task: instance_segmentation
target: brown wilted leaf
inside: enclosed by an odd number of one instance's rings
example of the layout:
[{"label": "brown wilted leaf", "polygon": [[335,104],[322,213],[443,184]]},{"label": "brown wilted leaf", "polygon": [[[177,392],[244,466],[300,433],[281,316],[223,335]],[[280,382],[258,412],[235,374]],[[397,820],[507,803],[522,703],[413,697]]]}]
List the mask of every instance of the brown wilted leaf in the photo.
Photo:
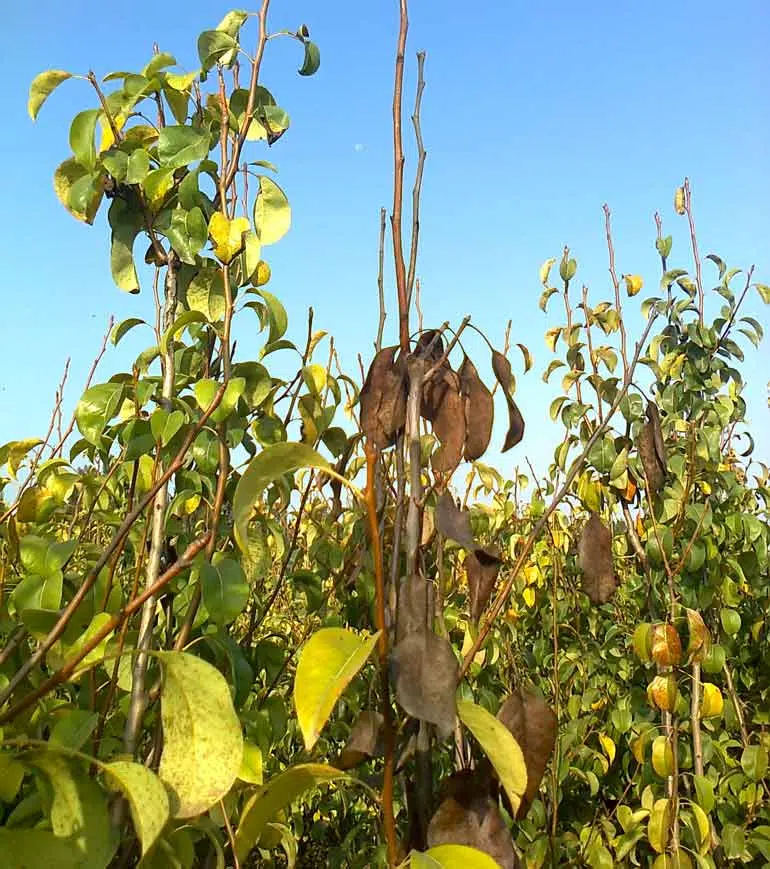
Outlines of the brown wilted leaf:
[{"label": "brown wilted leaf", "polygon": [[351,731],[347,744],[337,759],[335,765],[338,769],[347,770],[363,762],[369,758],[382,755],[383,751],[382,738],[382,729],[384,720],[382,714],[373,710],[362,710]]},{"label": "brown wilted leaf", "polygon": [[510,363],[505,356],[494,349],[492,355],[492,367],[496,378],[502,389],[508,405],[509,417],[509,426],[502,450],[504,452],[510,449],[522,440],[525,426],[523,418],[511,394],[512,372]]},{"label": "brown wilted leaf", "polygon": [[433,431],[440,443],[439,449],[435,451],[431,458],[431,463],[435,472],[446,473],[454,470],[462,458],[466,434],[464,402],[460,392],[460,383],[458,375],[445,363],[423,387],[421,415],[432,423]]},{"label": "brown wilted leaf", "polygon": [[490,780],[480,776],[479,771],[464,770],[455,773],[443,782],[441,788],[441,802],[429,824],[427,838],[429,848],[444,844],[456,844],[475,848],[489,855],[504,869],[516,869],[519,865],[513,846],[511,834],[496,803],[491,796]]},{"label": "brown wilted leaf", "polygon": [[406,406],[406,380],[401,360],[394,361],[399,346],[384,348],[375,355],[359,397],[360,407],[361,427],[366,437],[375,448],[381,450],[395,443],[398,432],[404,427]]},{"label": "brown wilted leaf", "polygon": [[666,462],[666,453],[662,433],[659,410],[654,402],[648,402],[646,412],[648,419],[641,430],[637,446],[638,452],[652,493],[658,492],[663,485],[667,469]]},{"label": "brown wilted leaf", "polygon": [[476,549],[469,552],[465,562],[467,579],[470,595],[470,617],[473,622],[477,623],[489,600],[493,591],[501,563],[498,548],[493,546],[485,549]]},{"label": "brown wilted leaf", "polygon": [[400,639],[394,648],[391,657],[391,668],[396,700],[409,716],[435,724],[439,737],[446,738],[454,731],[456,719],[456,688],[459,671],[458,663],[450,644],[423,625],[421,630],[412,632]]},{"label": "brown wilted leaf", "polygon": [[521,747],[527,771],[527,787],[516,816],[517,821],[523,819],[536,796],[550,756],[555,747],[558,724],[556,717],[543,698],[531,691],[519,689],[508,697],[500,707],[497,717],[508,729]]},{"label": "brown wilted leaf", "polygon": [[401,580],[398,597],[397,620],[397,636],[400,640],[413,632],[422,630],[427,624],[428,602],[428,582],[420,575],[414,574]]},{"label": "brown wilted leaf", "polygon": [[469,512],[458,508],[452,495],[448,492],[443,492],[437,500],[435,511],[435,522],[437,530],[446,537],[456,542],[465,548],[472,549],[477,545],[472,533]]},{"label": "brown wilted leaf", "polygon": [[579,563],[583,574],[583,589],[594,604],[603,604],[608,602],[613,595],[617,585],[612,563],[612,533],[604,525],[596,514],[592,513],[585,525],[578,544]]},{"label": "brown wilted leaf", "polygon": [[424,358],[429,365],[435,364],[443,356],[445,348],[442,336],[437,330],[430,329],[422,332],[417,340],[414,352],[416,356]]},{"label": "brown wilted leaf", "polygon": [[466,355],[458,372],[463,399],[466,425],[466,438],[464,450],[464,458],[469,461],[474,461],[484,454],[490,442],[494,417],[494,400],[491,392],[482,381],[473,362]]}]

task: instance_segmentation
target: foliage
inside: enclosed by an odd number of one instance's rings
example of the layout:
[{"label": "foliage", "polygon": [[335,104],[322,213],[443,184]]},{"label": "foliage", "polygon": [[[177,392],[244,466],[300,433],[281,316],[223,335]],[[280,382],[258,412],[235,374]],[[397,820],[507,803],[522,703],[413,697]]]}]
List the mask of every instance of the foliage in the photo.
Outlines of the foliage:
[{"label": "foliage", "polygon": [[[199,71],[177,74],[173,56],[156,52],[141,72],[78,76],[50,69],[32,82],[28,110],[34,119],[53,90],[72,78],[88,81],[98,106],[77,113],[70,128],[71,155],[54,172],[55,193],[72,216],[91,225],[107,199],[111,271],[117,287],[136,294],[149,275],[156,318],[135,316],[113,327],[113,344],[139,326],[153,334],[129,371],[85,387],[68,429],[36,437],[1,446],[0,629],[0,838],[5,865],[189,867],[201,865],[482,866],[762,865],[770,859],[768,621],[770,468],[751,460],[753,445],[745,420],[742,340],[760,345],[762,326],[744,311],[751,288],[770,303],[770,288],[739,272],[711,253],[717,283],[708,293],[696,241],[689,182],[675,192],[675,211],[688,217],[694,273],[670,266],[673,244],[656,215],[662,275],[657,295],[642,299],[643,332],[631,338],[624,303],[645,288],[640,274],[616,274],[609,210],[604,206],[612,298],[595,302],[585,285],[576,299],[577,262],[568,249],[541,267],[541,309],[564,308],[546,334],[545,384],[560,370],[562,387],[549,408],[564,435],[545,474],[515,472],[510,480],[485,463],[496,410],[506,416],[505,452],[528,437],[508,351],[489,347],[489,367],[465,348],[473,324],[408,332],[419,224],[416,214],[408,263],[403,256],[400,211],[393,216],[400,343],[376,350],[362,387],[341,371],[330,339],[326,364],[313,361],[327,333],[313,330],[312,308],[304,349],[294,344],[262,250],[289,231],[292,210],[269,161],[246,159],[246,146],[277,143],[290,118],[259,80],[268,37],[285,36],[303,45],[302,76],[316,72],[321,57],[306,28],[269,34],[266,2],[254,17],[236,10],[198,38]],[[257,359],[238,359],[231,337],[235,315],[257,318],[265,339]],[[273,352],[297,354],[297,374],[286,382],[269,371]],[[258,46],[252,59],[241,47],[241,30],[255,17]],[[535,365],[530,349],[518,343],[525,374]],[[417,148],[423,55],[418,55]],[[461,466],[467,470],[462,500],[455,496]],[[138,237],[147,245],[142,264],[133,255]]]}]

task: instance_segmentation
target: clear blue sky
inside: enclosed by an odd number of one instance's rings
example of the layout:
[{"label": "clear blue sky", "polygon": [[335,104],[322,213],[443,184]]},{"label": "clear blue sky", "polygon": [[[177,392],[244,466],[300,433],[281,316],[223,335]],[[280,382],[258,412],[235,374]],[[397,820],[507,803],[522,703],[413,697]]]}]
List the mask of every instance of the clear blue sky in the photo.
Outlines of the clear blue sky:
[{"label": "clear blue sky", "polygon": [[[768,171],[770,84],[766,51],[770,33],[770,10],[765,0],[662,2],[412,2],[406,104],[411,112],[416,49],[427,50],[423,127],[427,147],[420,274],[427,324],[459,320],[468,312],[499,346],[507,319],[514,318],[514,340],[528,344],[535,356],[535,370],[519,380],[518,398],[528,424],[524,442],[501,460],[504,472],[529,455],[542,469],[558,434],[546,415],[559,381],[545,388],[539,376],[551,357],[541,336],[556,320],[539,312],[538,266],[569,243],[594,300],[610,297],[601,207],[606,200],[613,209],[618,272],[643,273],[649,290],[659,281],[652,214],[659,208],[674,239],[673,265],[691,265],[685,219],[674,216],[671,195],[686,173],[691,179],[702,254],[717,251],[732,267],[756,263],[758,279],[770,283],[770,175]],[[65,357],[73,356],[66,408],[72,410],[109,317],[152,316],[151,292],[131,297],[115,288],[109,275],[106,218],[90,228],[76,222],[57,203],[50,183],[54,168],[68,155],[67,134],[70,118],[94,103],[86,83],[68,82],[53,95],[34,126],[25,114],[28,85],[46,67],[103,75],[113,69],[141,69],[156,41],[188,70],[196,67],[195,43],[198,32],[214,26],[230,6],[212,2],[104,4],[77,0],[44,0],[35,4],[8,3],[2,13],[5,85],[0,183],[5,203],[0,215],[4,331],[0,388],[0,442],[44,433]],[[355,371],[357,351],[368,360],[377,320],[376,265],[379,208],[392,200],[390,113],[397,2],[273,0],[270,23],[274,29],[307,23],[323,54],[320,72],[310,80],[296,76],[300,48],[287,40],[270,43],[262,79],[292,118],[292,130],[265,156],[276,162],[293,208],[293,230],[267,254],[274,273],[271,287],[291,314],[290,337],[303,341],[308,304],[315,308],[316,326],[334,333],[346,367]],[[766,407],[768,345],[748,354],[750,412],[759,458],[770,461],[770,413]],[[110,349],[100,368],[101,380],[127,367],[145,342],[130,336],[118,350]],[[250,355],[251,325],[246,314],[238,333],[241,352]],[[745,309],[770,325],[767,311],[755,294]],[[407,180],[414,163],[410,135]],[[395,338],[395,320],[389,317],[389,338]],[[716,276],[707,262],[707,281]]]}]

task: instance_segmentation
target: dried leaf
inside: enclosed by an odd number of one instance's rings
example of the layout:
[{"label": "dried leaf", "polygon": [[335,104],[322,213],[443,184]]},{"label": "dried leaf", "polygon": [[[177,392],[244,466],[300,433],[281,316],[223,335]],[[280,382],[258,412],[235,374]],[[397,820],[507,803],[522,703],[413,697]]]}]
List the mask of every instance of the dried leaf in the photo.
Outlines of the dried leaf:
[{"label": "dried leaf", "polygon": [[454,470],[462,459],[466,434],[464,400],[460,392],[460,383],[458,375],[447,365],[443,365],[423,388],[421,415],[432,423],[433,430],[441,445],[431,457],[431,462],[434,472],[447,473]]},{"label": "dried leaf", "polygon": [[522,749],[527,770],[527,787],[516,816],[517,821],[523,819],[536,796],[550,756],[555,747],[558,725],[557,718],[543,698],[533,692],[520,689],[508,697],[500,707],[497,717],[510,731]]},{"label": "dried leaf", "polygon": [[372,710],[363,710],[359,716],[351,731],[347,744],[334,765],[337,769],[348,770],[369,758],[382,755],[383,751],[382,738],[383,716],[379,712]]},{"label": "dried leaf", "polygon": [[470,552],[465,561],[467,580],[470,593],[470,614],[472,622],[477,623],[489,600],[495,585],[501,562],[498,548],[493,546],[485,549],[477,549]]},{"label": "dried leaf", "polygon": [[437,330],[430,329],[422,332],[417,340],[414,352],[416,356],[423,358],[427,361],[429,365],[434,364],[443,356],[445,348],[442,336]]},{"label": "dried leaf", "polygon": [[612,558],[612,533],[603,524],[596,514],[592,513],[585,525],[578,546],[579,561],[583,574],[583,589],[594,604],[603,604],[610,600],[616,588],[617,582],[614,574]]},{"label": "dried leaf", "polygon": [[372,362],[359,398],[361,411],[361,427],[366,437],[376,449],[384,449],[393,444],[399,431],[403,428],[405,422],[406,400],[406,383],[403,366],[400,360],[394,361],[399,346],[384,348],[376,354]]},{"label": "dried leaf", "polygon": [[460,386],[463,398],[466,426],[466,438],[464,452],[464,458],[469,461],[474,461],[484,454],[490,442],[494,417],[494,400],[491,392],[482,381],[473,362],[466,355],[459,370]]},{"label": "dried leaf", "polygon": [[666,473],[666,452],[662,434],[659,411],[655,403],[649,401],[646,412],[648,419],[641,431],[638,442],[637,447],[651,492],[658,492],[663,485]]},{"label": "dried leaf", "polygon": [[438,530],[441,534],[468,549],[473,549],[477,545],[473,536],[470,520],[470,513],[457,507],[454,499],[449,492],[444,492],[438,498],[435,510],[435,523]]},{"label": "dried leaf", "polygon": [[505,356],[494,349],[492,355],[492,365],[495,376],[502,388],[508,405],[509,417],[509,426],[503,446],[502,452],[506,452],[522,440],[525,426],[523,418],[511,394],[512,372],[510,363]]},{"label": "dried leaf", "polygon": [[440,737],[447,738],[454,730],[456,719],[456,688],[459,669],[457,660],[450,644],[424,626],[421,630],[412,632],[399,641],[393,650],[391,660],[392,676],[397,701],[408,715],[434,724]]},{"label": "dried leaf", "polygon": [[513,846],[511,834],[491,793],[490,776],[479,771],[464,770],[455,773],[442,783],[441,792],[442,800],[429,825],[427,835],[428,846],[432,848],[444,844],[464,845],[475,848],[489,855],[504,869],[516,869],[519,865]]},{"label": "dried leaf", "polygon": [[401,639],[416,631],[422,631],[427,625],[429,583],[420,575],[414,574],[401,581],[398,598],[397,619],[397,638]]}]

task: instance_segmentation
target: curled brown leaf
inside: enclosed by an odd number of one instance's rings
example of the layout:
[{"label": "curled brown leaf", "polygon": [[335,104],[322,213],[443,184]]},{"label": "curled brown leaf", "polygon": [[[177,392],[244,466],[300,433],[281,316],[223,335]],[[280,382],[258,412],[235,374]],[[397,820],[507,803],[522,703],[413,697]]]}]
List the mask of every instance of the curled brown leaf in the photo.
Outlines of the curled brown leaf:
[{"label": "curled brown leaf", "polygon": [[395,442],[398,432],[404,427],[406,406],[406,379],[401,359],[395,359],[399,346],[385,347],[377,353],[372,362],[359,398],[361,411],[361,427],[367,439],[378,450],[385,449]]},{"label": "curled brown leaf", "polygon": [[469,552],[465,562],[466,573],[470,596],[470,617],[473,622],[477,623],[487,604],[494,589],[501,563],[498,549],[493,546],[484,549],[478,548]]},{"label": "curled brown leaf", "polygon": [[642,428],[638,439],[637,448],[651,492],[656,493],[662,488],[667,470],[665,445],[663,439],[659,412],[655,402],[648,402],[646,411],[647,421]]},{"label": "curled brown leaf", "polygon": [[613,595],[617,584],[614,573],[612,557],[612,532],[604,525],[596,514],[592,513],[584,526],[578,545],[579,564],[583,573],[583,589],[594,604],[603,604],[608,602]]},{"label": "curled brown leaf", "polygon": [[511,389],[512,383],[512,371],[510,363],[504,355],[493,349],[492,354],[492,368],[498,382],[502,388],[508,406],[509,416],[509,426],[501,452],[506,452],[522,440],[525,426],[523,418],[513,398]]},{"label": "curled brown leaf", "polygon": [[494,400],[491,392],[482,381],[473,362],[466,355],[458,372],[463,400],[466,426],[466,438],[464,450],[465,460],[473,461],[481,457],[489,446],[494,418]]},{"label": "curled brown leaf", "polygon": [[334,764],[338,769],[347,770],[359,764],[372,757],[380,756],[383,752],[382,735],[382,729],[384,720],[382,714],[373,710],[362,710],[352,729],[345,747]]}]

